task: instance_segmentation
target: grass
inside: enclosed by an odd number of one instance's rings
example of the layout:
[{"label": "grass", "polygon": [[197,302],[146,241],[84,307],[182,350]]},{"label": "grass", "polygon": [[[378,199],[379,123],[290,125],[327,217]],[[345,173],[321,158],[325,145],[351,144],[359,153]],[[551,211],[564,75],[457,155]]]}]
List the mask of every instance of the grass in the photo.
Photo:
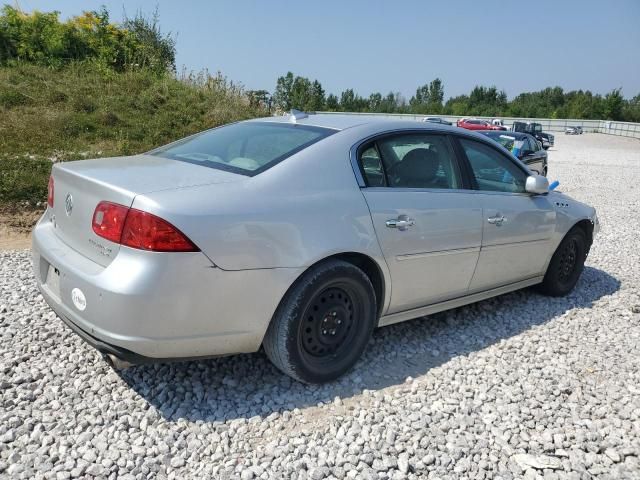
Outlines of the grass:
[{"label": "grass", "polygon": [[145,71],[133,71],[122,73],[101,70],[88,64],[77,63],[58,70],[28,64],[0,67],[0,205],[32,205],[46,200],[47,182],[52,162],[140,153],[190,134],[226,123],[265,114],[251,107],[242,89],[222,77],[205,74],[184,76],[179,80],[170,75],[161,76]]}]

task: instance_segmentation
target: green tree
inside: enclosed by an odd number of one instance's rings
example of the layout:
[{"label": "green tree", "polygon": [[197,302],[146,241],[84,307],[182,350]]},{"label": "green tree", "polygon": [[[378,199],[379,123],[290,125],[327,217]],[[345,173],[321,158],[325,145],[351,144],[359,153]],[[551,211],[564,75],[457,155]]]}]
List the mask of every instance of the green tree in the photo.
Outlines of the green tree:
[{"label": "green tree", "polygon": [[368,111],[371,112],[381,112],[382,97],[381,93],[377,92],[371,94],[368,101]]},{"label": "green tree", "polygon": [[321,84],[318,80],[314,80],[311,86],[311,96],[310,101],[307,108],[311,111],[315,111],[322,110],[325,105],[325,92]]},{"label": "green tree", "polygon": [[427,113],[435,114],[439,114],[443,111],[444,91],[444,87],[442,81],[438,78],[437,78],[430,82],[428,91],[429,93],[428,101],[427,103],[428,109]]},{"label": "green tree", "polygon": [[417,88],[416,93],[410,100],[409,103],[410,109],[412,113],[421,114],[428,113],[428,108],[430,97],[429,84],[425,84]]},{"label": "green tree", "polygon": [[300,110],[309,110],[308,106],[311,102],[311,98],[312,94],[311,89],[311,83],[309,79],[305,77],[295,76],[291,89],[290,96],[290,101],[291,107]]},{"label": "green tree", "polygon": [[294,80],[294,76],[292,72],[289,71],[285,76],[282,76],[277,79],[276,87],[273,96],[273,102],[276,108],[282,111],[289,111],[292,107],[291,93]]},{"label": "green tree", "polygon": [[329,94],[327,97],[325,107],[328,111],[340,111],[340,105],[339,100],[337,96],[333,94]]},{"label": "green tree", "polygon": [[604,115],[606,119],[613,120],[623,120],[623,110],[625,103],[624,99],[621,93],[621,89],[619,88],[613,90],[605,96],[604,101]]},{"label": "green tree", "polygon": [[368,107],[368,100],[356,94],[353,89],[347,89],[341,93],[340,102],[340,111],[351,112],[362,112],[367,111]]}]

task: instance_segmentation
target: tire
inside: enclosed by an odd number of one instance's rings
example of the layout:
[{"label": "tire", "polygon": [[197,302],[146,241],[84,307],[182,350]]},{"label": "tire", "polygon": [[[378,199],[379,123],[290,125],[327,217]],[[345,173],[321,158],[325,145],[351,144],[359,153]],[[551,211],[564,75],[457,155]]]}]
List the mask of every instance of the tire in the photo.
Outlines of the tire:
[{"label": "tire", "polygon": [[567,234],[558,247],[549,264],[542,283],[538,286],[538,290],[542,293],[546,295],[558,297],[567,295],[573,289],[579,278],[583,270],[586,257],[588,251],[587,240],[584,230],[578,227],[574,227]]},{"label": "tire", "polygon": [[329,260],[311,268],[288,291],[276,311],[263,340],[263,346],[268,357],[275,366],[284,373],[301,382],[309,384],[318,384],[335,380],[353,367],[365,349],[377,322],[377,313],[375,292],[372,283],[364,272],[350,263],[338,260]]}]

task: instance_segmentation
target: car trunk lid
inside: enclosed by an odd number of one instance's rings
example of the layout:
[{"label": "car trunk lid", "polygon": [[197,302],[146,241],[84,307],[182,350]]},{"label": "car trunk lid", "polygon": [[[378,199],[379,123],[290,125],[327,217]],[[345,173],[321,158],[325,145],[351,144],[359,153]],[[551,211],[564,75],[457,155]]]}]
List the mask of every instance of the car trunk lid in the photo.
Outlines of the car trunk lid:
[{"label": "car trunk lid", "polygon": [[130,207],[136,195],[208,184],[234,182],[247,178],[236,174],[192,164],[149,155],[132,156],[79,161],[56,164],[52,170],[54,185],[54,205],[51,213],[56,235],[66,244],[83,255],[101,265],[106,266],[111,262],[120,249],[120,245],[95,234],[92,228],[93,213],[99,201],[108,201]]}]

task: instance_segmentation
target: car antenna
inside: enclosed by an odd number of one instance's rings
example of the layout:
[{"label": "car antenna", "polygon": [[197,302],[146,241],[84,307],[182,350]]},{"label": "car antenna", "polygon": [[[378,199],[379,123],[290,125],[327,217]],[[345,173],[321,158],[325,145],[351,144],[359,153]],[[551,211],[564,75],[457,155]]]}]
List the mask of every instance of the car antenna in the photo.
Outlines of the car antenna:
[{"label": "car antenna", "polygon": [[291,109],[290,116],[289,118],[290,122],[295,123],[299,120],[306,118],[308,118],[308,114],[305,112],[294,109]]}]

